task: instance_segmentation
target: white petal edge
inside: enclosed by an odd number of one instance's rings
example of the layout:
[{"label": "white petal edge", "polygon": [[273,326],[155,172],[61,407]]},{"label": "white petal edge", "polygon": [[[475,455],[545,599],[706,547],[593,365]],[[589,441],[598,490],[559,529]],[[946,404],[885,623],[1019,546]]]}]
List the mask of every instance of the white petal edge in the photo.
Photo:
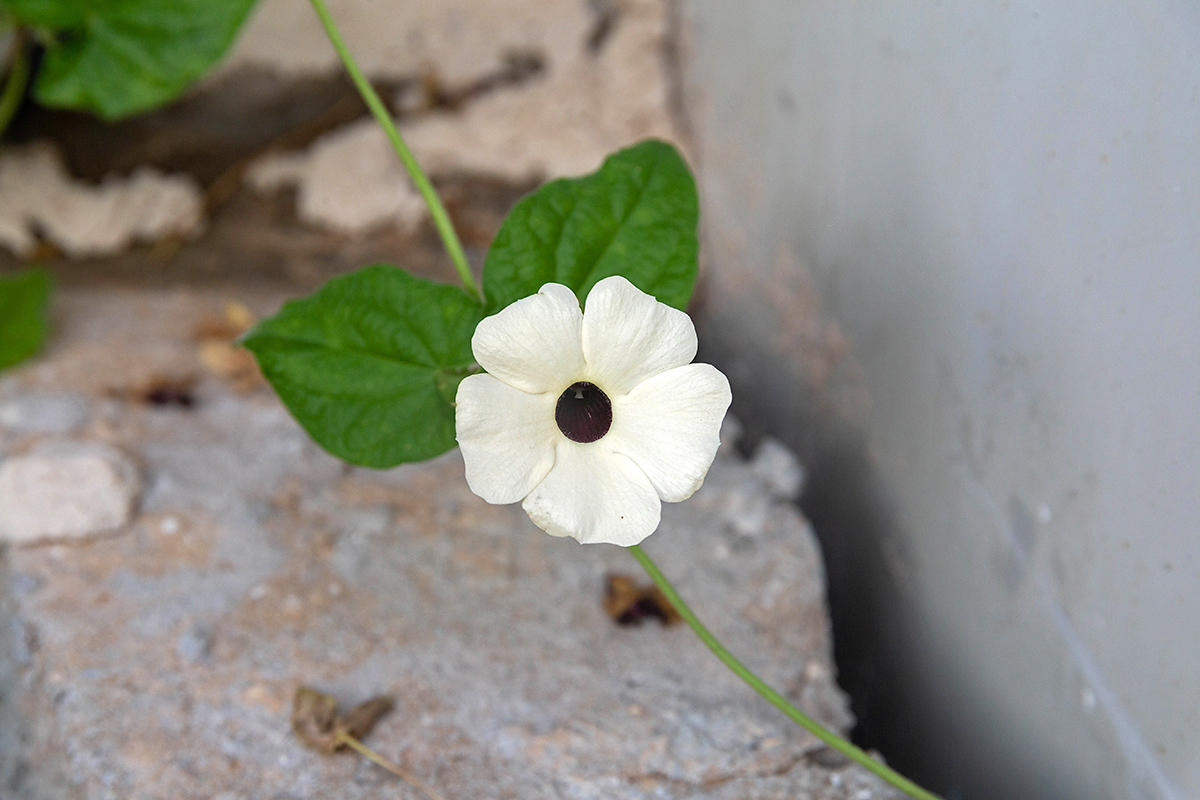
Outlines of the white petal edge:
[{"label": "white petal edge", "polygon": [[556,462],[546,477],[524,501],[523,508],[536,525],[551,535],[572,537],[585,544],[604,543],[629,546],[639,543],[659,527],[661,504],[657,493],[644,473],[625,456],[611,452],[600,443],[578,444],[564,438],[556,447]]},{"label": "white petal edge", "polygon": [[613,424],[604,441],[616,452],[627,456],[645,473],[661,499],[667,502],[679,502],[688,498],[700,487],[718,449],[721,424],[732,398],[728,380],[720,371],[708,364],[688,364],[657,375],[642,382],[626,395],[613,398]]},{"label": "white petal edge", "polygon": [[593,287],[586,300],[582,328],[582,348],[590,379],[611,396],[624,394],[647,378],[691,362],[697,352],[697,338],[693,323],[686,313],[666,305],[638,289],[624,277],[614,276],[602,280]]},{"label": "white petal edge", "polygon": [[527,394],[489,375],[471,375],[462,380],[457,391],[455,412],[456,434],[464,459],[466,480],[471,490],[489,503],[502,504],[520,501],[543,480],[554,465],[556,441],[562,437],[553,418],[557,394]]},{"label": "white petal edge", "polygon": [[472,351],[478,363],[489,373],[510,386],[529,393],[560,392],[585,373],[581,344],[582,314],[578,300],[571,290],[560,284],[548,283],[538,293],[518,300],[496,314],[480,321],[472,338]]}]

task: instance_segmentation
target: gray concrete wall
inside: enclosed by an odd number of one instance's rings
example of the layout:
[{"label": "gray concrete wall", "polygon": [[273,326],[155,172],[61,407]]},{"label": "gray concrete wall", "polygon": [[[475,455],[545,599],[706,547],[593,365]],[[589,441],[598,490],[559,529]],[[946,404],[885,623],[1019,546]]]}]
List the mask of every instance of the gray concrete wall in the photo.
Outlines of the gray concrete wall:
[{"label": "gray concrete wall", "polygon": [[[857,710],[869,720],[865,737],[897,747],[911,768],[963,797],[1200,798],[1200,160],[1200,7],[1185,0],[1043,4],[683,0],[684,82],[702,187],[707,253],[708,355],[732,375],[737,410],[752,431],[774,431],[804,453],[814,473],[805,503],[827,548],[844,683],[859,693]],[[899,727],[878,720],[909,714]]]}]

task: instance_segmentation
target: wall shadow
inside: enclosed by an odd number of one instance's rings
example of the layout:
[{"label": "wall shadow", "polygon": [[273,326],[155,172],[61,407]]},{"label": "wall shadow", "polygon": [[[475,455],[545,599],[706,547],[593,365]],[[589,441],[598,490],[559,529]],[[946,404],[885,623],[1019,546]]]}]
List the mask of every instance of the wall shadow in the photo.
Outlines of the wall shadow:
[{"label": "wall shadow", "polygon": [[947,800],[1007,800],[1011,798],[1067,798],[1074,792],[1059,784],[1060,793],[1046,793],[1050,765],[1020,761],[1009,746],[1021,732],[1012,730],[1003,709],[989,707],[989,700],[975,696],[953,679],[952,654],[939,652],[896,568],[890,565],[903,541],[899,518],[872,458],[867,433],[831,409],[820,406],[793,368],[780,368],[781,357],[757,347],[711,319],[698,360],[713,363],[730,376],[735,398],[732,411],[745,428],[744,446],[749,450],[765,435],[775,436],[794,450],[806,468],[807,480],[798,504],[812,525],[823,549],[839,686],[848,694],[857,723],[851,739],[863,749],[879,751],[891,766]]}]

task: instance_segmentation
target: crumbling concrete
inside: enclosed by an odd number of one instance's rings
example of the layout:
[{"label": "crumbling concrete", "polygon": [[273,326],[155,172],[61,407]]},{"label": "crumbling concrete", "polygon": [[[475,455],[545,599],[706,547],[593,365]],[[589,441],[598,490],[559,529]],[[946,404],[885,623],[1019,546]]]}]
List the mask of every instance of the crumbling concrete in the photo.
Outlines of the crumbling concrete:
[{"label": "crumbling concrete", "polygon": [[[353,2],[330,4],[351,49],[370,78],[405,82],[407,89],[394,105],[410,108],[400,119],[400,129],[421,166],[431,174],[467,173],[500,178],[517,184],[593,171],[610,152],[650,136],[680,142],[670,110],[670,82],[666,59],[670,10],[665,0],[631,0],[589,3],[578,0],[512,0],[483,6],[467,2],[417,2],[398,5],[386,19]],[[425,216],[381,128],[367,119],[326,134],[305,151],[269,154],[250,170],[250,183],[264,190],[292,184],[299,190],[298,215],[309,223],[349,233],[389,222],[408,229]],[[267,2],[250,23],[225,69],[264,68],[298,76],[341,69],[315,18],[304,6]],[[532,65],[515,85],[495,77],[512,71],[513,60]],[[441,103],[444,97],[462,97],[461,102]]]},{"label": "crumbling concrete", "polygon": [[109,176],[98,186],[91,186],[70,177],[57,150],[50,143],[38,142],[24,147],[0,149],[0,245],[19,255],[28,255],[35,250],[39,234],[71,257],[114,254],[134,243],[154,241],[168,235],[192,237],[203,231],[203,199],[197,183],[186,175],[165,175],[151,167],[140,167],[127,177]]}]

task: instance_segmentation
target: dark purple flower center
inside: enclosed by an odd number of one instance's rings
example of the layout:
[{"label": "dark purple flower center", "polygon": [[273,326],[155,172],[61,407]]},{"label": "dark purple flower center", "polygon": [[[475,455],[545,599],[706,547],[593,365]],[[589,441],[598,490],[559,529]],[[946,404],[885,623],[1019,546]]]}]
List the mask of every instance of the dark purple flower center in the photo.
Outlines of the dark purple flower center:
[{"label": "dark purple flower center", "polygon": [[566,389],[557,401],[555,419],[562,433],[570,440],[581,443],[589,443],[597,441],[609,431],[612,421],[612,405],[610,400],[602,390],[590,382],[576,382]]}]

